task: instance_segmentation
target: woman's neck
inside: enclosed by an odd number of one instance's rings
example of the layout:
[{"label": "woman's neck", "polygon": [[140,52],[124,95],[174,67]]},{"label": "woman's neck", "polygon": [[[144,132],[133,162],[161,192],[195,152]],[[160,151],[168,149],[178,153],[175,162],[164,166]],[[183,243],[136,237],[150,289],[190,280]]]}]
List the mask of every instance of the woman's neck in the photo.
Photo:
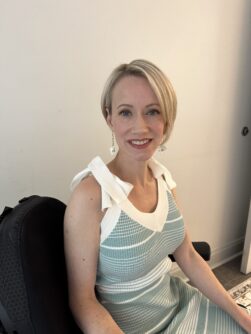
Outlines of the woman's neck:
[{"label": "woman's neck", "polygon": [[139,186],[143,188],[148,184],[153,181],[154,178],[151,170],[149,167],[148,162],[150,161],[136,161],[135,159],[131,161],[129,159],[125,159],[118,154],[107,166],[111,172],[112,173],[117,176],[124,181],[132,184],[135,186]]}]

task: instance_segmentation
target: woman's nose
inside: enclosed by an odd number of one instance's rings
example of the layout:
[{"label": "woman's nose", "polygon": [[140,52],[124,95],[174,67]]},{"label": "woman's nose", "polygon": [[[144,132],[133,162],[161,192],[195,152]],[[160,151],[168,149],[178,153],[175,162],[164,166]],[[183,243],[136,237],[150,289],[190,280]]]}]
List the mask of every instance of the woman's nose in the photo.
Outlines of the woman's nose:
[{"label": "woman's nose", "polygon": [[146,121],[142,115],[139,116],[138,116],[134,119],[133,128],[134,132],[146,132],[148,128],[147,123]]}]

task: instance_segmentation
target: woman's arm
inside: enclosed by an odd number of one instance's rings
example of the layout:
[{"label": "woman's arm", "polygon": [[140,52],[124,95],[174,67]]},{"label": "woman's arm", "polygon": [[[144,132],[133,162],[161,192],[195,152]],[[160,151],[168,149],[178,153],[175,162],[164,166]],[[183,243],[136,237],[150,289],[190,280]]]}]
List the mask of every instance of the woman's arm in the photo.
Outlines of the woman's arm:
[{"label": "woman's arm", "polygon": [[[190,280],[192,284],[196,287],[208,298],[214,303],[230,314],[247,332],[247,333],[251,334],[251,318],[242,308],[237,305],[212,272],[211,268],[208,265],[195,250],[193,246],[189,237],[188,232],[186,232],[184,241],[182,243],[176,250],[173,255],[177,263]],[[174,192],[174,196],[176,199],[176,195]]]},{"label": "woman's arm", "polygon": [[101,201],[100,188],[93,177],[89,177],[81,182],[74,192],[67,207],[64,222],[64,234],[65,252],[68,280],[70,306],[75,319],[80,329],[86,334],[94,334],[98,333],[103,334],[109,333],[119,334],[123,333],[112,318],[106,309],[97,301],[95,293],[95,286],[97,265],[100,237],[100,222],[103,216],[101,209]]}]

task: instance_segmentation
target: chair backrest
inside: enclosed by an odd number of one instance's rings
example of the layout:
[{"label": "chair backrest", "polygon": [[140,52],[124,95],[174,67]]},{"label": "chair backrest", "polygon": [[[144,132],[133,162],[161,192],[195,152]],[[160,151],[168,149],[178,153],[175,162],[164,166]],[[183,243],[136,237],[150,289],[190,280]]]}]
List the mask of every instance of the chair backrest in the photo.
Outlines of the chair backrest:
[{"label": "chair backrest", "polygon": [[[24,200],[12,210],[4,217],[0,226],[1,233],[0,243],[6,242],[7,246],[2,249],[13,247],[11,258],[15,261],[19,263],[19,271],[13,278],[8,276],[7,268],[1,268],[0,277],[2,282],[9,280],[8,286],[9,290],[13,289],[13,295],[16,296],[12,305],[8,303],[4,293],[0,294],[0,301],[8,316],[8,323],[13,330],[11,333],[24,334],[78,334],[82,333],[76,325],[74,321],[68,305],[68,298],[67,279],[65,263],[63,239],[63,222],[66,205],[57,199],[47,197],[33,196]],[[14,310],[22,307],[18,304],[21,302],[27,306],[27,313],[23,312],[20,320]],[[23,284],[18,284],[19,292],[17,289],[17,280]],[[3,257],[10,255],[2,254]],[[17,298],[21,294],[22,298]],[[28,299],[24,301],[24,296]],[[7,266],[11,267],[10,262]]]}]

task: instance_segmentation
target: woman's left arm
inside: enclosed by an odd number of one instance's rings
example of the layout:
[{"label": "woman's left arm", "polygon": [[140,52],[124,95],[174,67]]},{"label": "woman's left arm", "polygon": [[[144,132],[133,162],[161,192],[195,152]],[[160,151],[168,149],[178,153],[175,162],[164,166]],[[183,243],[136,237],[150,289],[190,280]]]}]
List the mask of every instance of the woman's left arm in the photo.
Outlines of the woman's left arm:
[{"label": "woman's left arm", "polygon": [[[238,306],[231,297],[221,284],[213,273],[209,266],[196,251],[193,246],[187,231],[186,231],[184,240],[180,246],[176,250],[173,254],[175,260],[185,274],[190,280],[192,284],[196,287],[208,298],[232,316],[247,332],[247,333],[251,334],[251,318],[244,309]],[[177,198],[176,197],[175,192],[173,197]]]}]

